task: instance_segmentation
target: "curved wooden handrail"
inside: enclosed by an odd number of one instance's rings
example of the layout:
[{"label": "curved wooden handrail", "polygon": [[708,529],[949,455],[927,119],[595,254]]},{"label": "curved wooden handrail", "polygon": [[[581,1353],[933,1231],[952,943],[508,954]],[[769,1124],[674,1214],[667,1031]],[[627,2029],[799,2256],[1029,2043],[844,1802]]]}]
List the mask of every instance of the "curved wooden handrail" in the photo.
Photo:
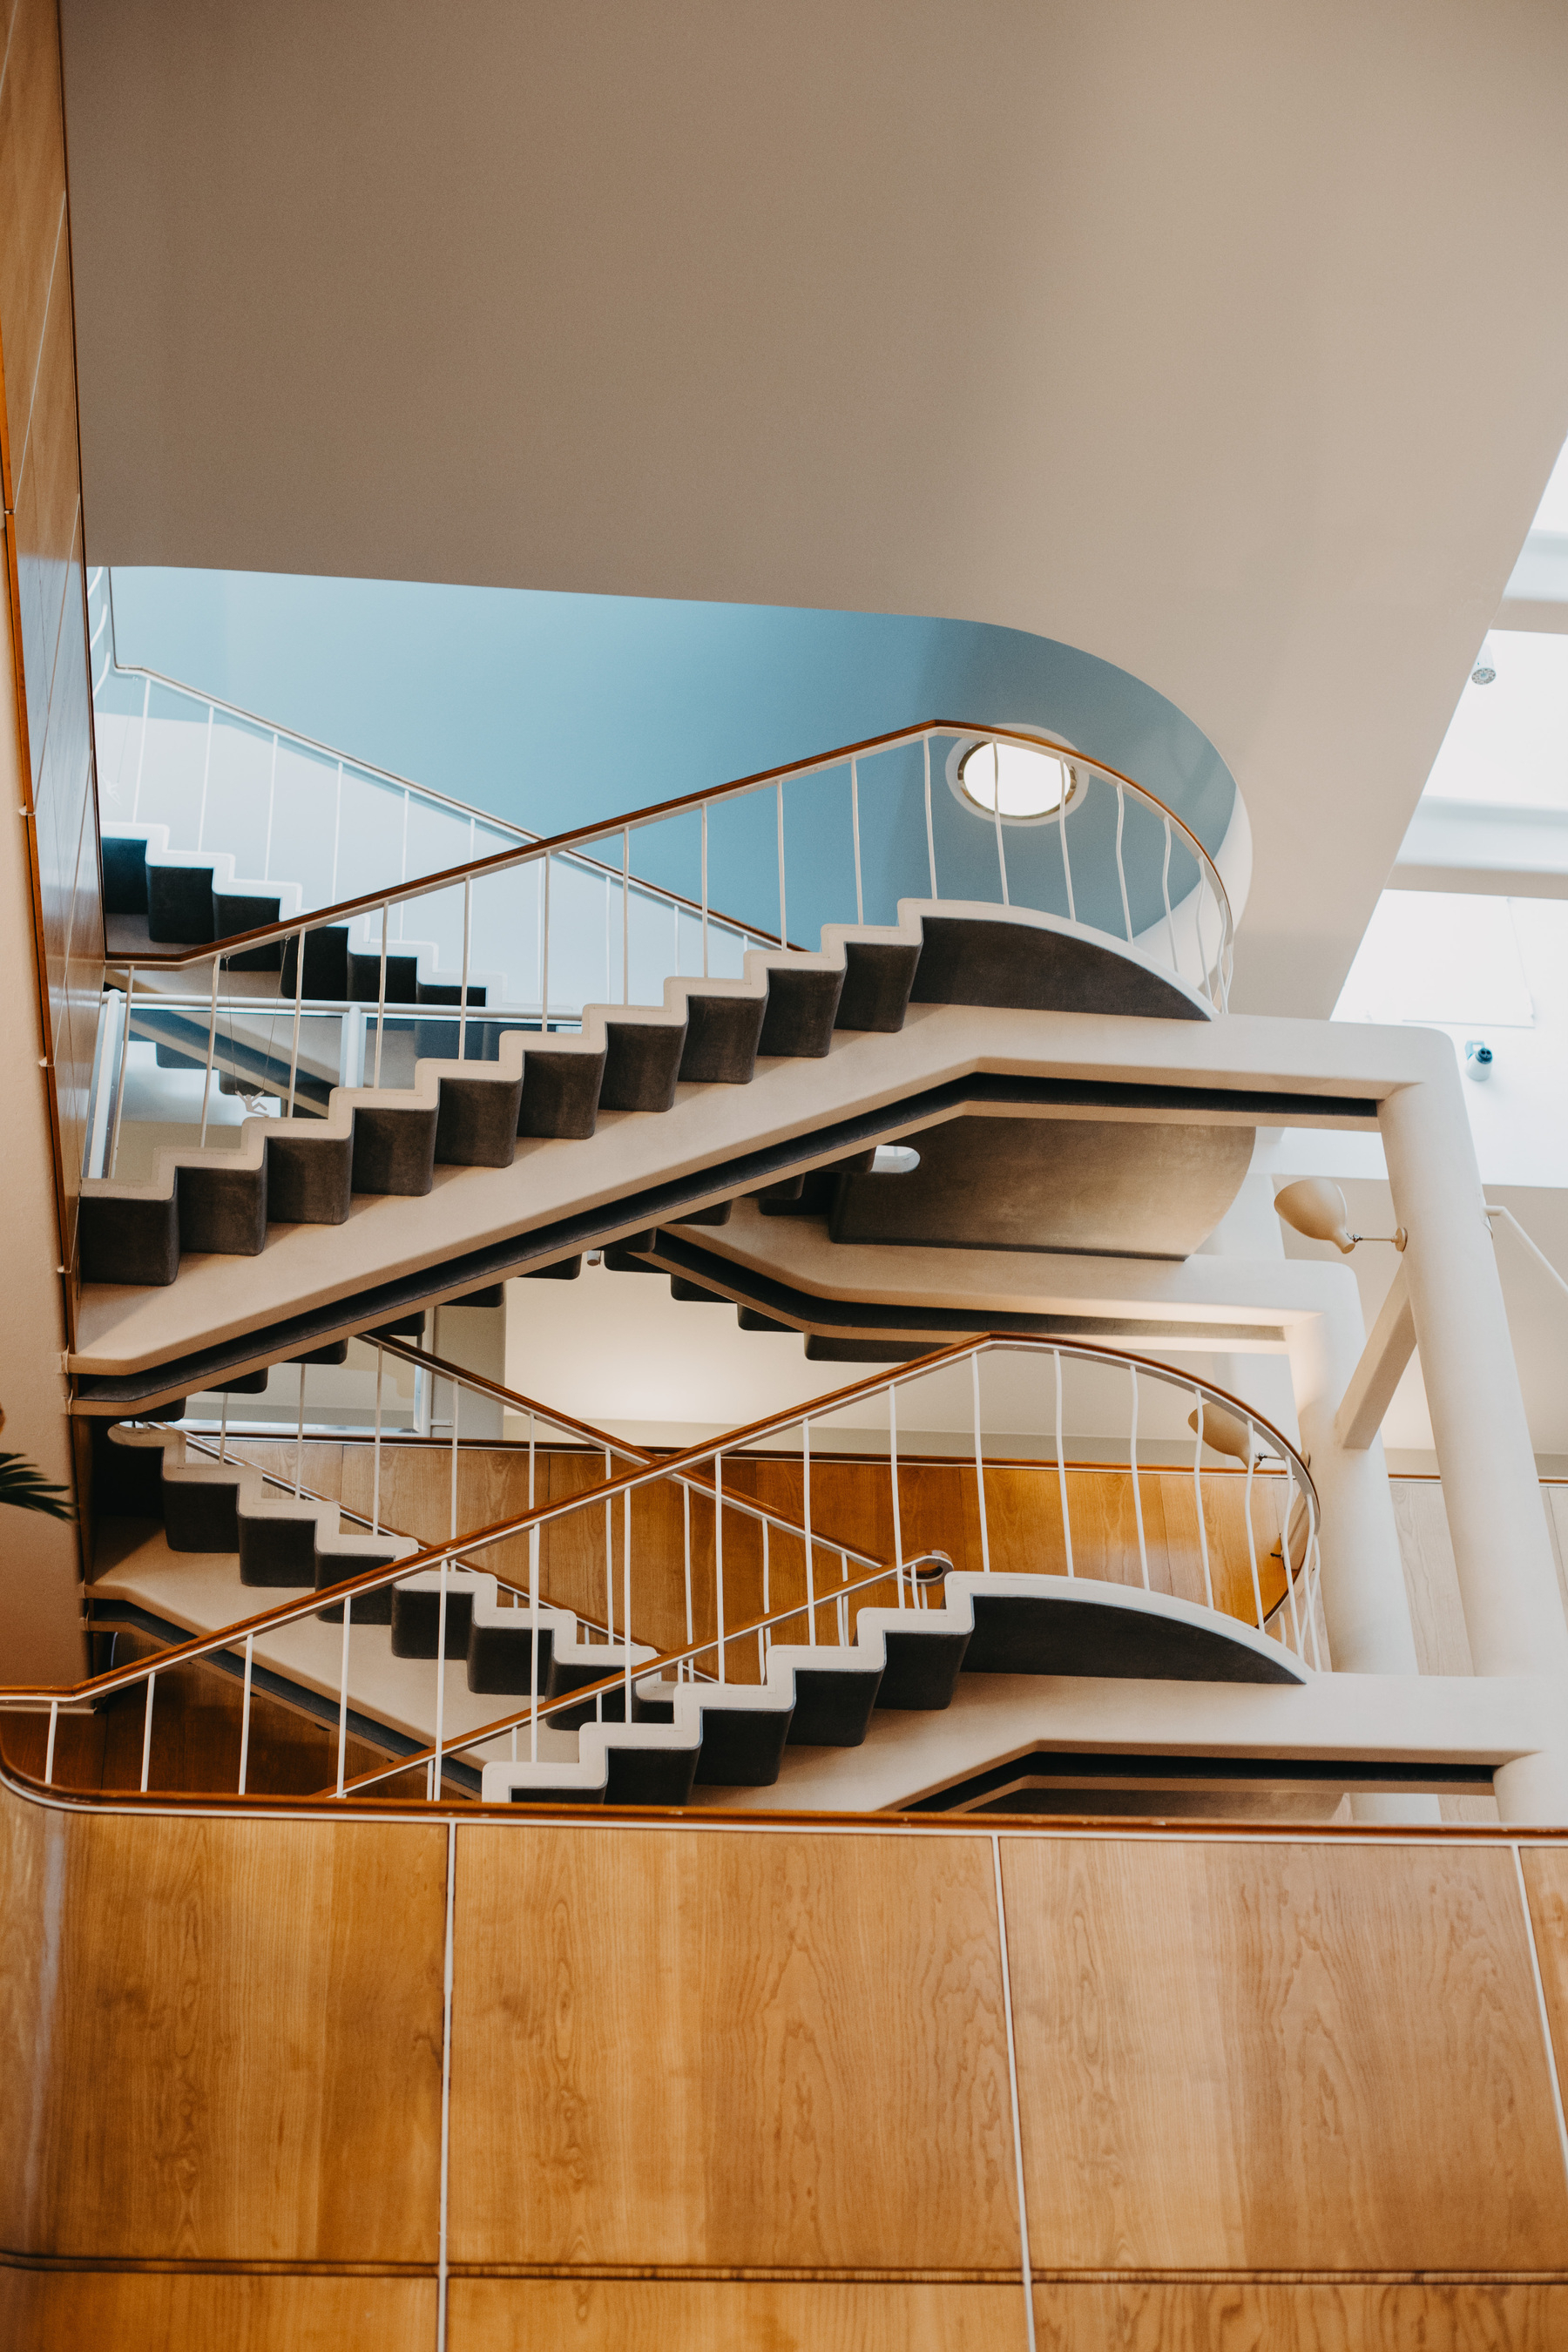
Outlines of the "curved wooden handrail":
[{"label": "curved wooden handrail", "polygon": [[[838,766],[849,761],[941,735],[974,736],[1042,749],[1042,739],[1025,730],[985,724],[935,719],[834,748],[826,753],[770,768],[704,791],[694,792],[446,868],[409,882],[354,897],[286,921],[281,920],[165,954],[138,950],[134,958],[121,956],[115,961],[150,969],[184,969],[289,939],[479,878],[557,856],[578,853],[592,842]],[[1182,818],[1138,781],[1087,753],[1062,748],[1062,757],[1135,795],[1175,829],[1213,887],[1222,914],[1221,959],[1235,932],[1228,894],[1209,851]],[[710,911],[710,919],[758,937],[757,928]]]}]

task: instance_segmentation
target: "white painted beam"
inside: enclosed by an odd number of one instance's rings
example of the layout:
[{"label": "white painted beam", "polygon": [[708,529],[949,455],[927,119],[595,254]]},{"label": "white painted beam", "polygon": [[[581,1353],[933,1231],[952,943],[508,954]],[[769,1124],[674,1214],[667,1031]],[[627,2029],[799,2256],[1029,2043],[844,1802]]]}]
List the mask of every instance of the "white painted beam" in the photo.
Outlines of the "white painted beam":
[{"label": "white painted beam", "polygon": [[1415,1328],[1403,1263],[1396,1273],[1334,1420],[1334,1443],[1347,1451],[1364,1452],[1377,1436],[1399,1381],[1415,1349]]}]

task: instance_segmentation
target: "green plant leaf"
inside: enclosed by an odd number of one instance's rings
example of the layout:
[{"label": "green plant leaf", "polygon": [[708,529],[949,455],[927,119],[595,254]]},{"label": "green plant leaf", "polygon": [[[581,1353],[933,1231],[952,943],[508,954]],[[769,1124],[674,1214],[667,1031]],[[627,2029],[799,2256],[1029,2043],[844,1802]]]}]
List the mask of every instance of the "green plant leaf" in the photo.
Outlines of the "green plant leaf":
[{"label": "green plant leaf", "polygon": [[0,1454],[0,1503],[45,1514],[68,1522],[75,1517],[74,1509],[67,1491],[47,1480],[35,1464],[17,1454]]}]

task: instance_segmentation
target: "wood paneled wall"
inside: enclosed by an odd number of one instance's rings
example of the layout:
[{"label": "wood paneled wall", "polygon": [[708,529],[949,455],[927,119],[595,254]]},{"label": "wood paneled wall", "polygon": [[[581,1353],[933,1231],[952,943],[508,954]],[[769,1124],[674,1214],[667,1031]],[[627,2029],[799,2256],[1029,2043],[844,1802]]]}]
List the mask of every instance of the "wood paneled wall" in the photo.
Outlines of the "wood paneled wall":
[{"label": "wood paneled wall", "polygon": [[[1553,2092],[1553,2046],[1568,2050],[1568,1843],[1411,1835],[1155,1833],[584,1822],[113,1818],[47,1810],[5,1787],[0,1804],[0,2333],[7,2341],[153,2347],[209,2336],[245,2346],[434,2347],[446,2082],[448,2344],[454,2348],[685,2347],[1023,2348],[1026,2244],[1038,2344],[1054,2347],[1540,2347],[1568,2341],[1568,2179]],[[453,1960],[448,2043],[442,1979],[449,1914]]]},{"label": "wood paneled wall", "polygon": [[65,1262],[74,1266],[76,1217],[104,950],[94,772],[78,431],[75,348],[58,26],[56,0],[0,0],[6,35],[0,81],[0,456],[23,785],[27,803],[46,1051],[51,1081]]}]

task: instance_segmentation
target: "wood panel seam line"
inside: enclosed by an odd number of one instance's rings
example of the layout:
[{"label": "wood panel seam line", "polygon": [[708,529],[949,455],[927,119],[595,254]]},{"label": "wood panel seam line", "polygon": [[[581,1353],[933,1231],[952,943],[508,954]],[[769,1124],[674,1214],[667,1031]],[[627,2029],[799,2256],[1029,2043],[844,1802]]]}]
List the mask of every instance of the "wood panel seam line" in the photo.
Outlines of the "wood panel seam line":
[{"label": "wood panel seam line", "polygon": [[1510,1848],[1514,1864],[1548,2067],[1560,2147],[1563,2162],[1565,2186],[1568,2186],[1568,2121],[1565,2117],[1560,2074],[1540,1961],[1527,1884],[1524,1877],[1520,1843],[1515,1839]]},{"label": "wood panel seam line", "polygon": [[457,1822],[447,1821],[444,1963],[443,2028],[437,2308],[437,2352],[446,2352],[451,2057],[453,2012],[455,1876]]},{"label": "wood panel seam line", "polygon": [[1026,2340],[1029,2352],[1036,2352],[1032,2253],[1028,2225],[1019,2090],[999,1835],[994,1831],[989,1838],[992,1847],[1013,2131],[1021,2257],[1021,2275],[1026,2311]]},{"label": "wood panel seam line", "polygon": [[[62,191],[57,225],[57,233],[40,329],[39,346],[29,396],[27,415],[23,430],[19,467],[13,478],[13,499],[19,504],[31,451],[31,432],[35,415],[38,384],[47,344],[47,336],[60,250],[67,214],[67,194]],[[72,403],[74,409],[76,399],[74,356],[74,323],[73,320]]]}]

